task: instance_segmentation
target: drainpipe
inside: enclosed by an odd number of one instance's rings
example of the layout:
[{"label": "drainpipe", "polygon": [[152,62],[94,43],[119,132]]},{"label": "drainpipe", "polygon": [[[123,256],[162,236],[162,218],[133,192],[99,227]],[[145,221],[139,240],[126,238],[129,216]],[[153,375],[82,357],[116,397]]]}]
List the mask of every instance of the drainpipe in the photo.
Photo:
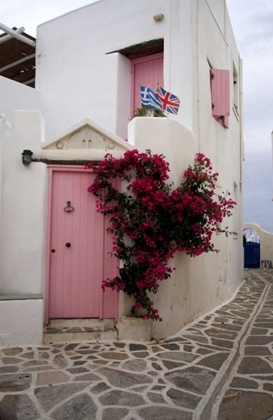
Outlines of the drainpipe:
[{"label": "drainpipe", "polygon": [[8,132],[11,128],[11,123],[7,122],[6,117],[4,114],[0,114],[0,293],[1,295],[2,277],[2,176],[3,156],[3,152],[5,139],[8,137]]}]

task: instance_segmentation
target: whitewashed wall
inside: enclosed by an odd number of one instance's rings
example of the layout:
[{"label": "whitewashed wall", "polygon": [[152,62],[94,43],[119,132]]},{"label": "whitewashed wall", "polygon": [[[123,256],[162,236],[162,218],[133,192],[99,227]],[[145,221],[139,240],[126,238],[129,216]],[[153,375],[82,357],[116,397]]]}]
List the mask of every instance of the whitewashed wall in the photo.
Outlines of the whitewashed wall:
[{"label": "whitewashed wall", "polygon": [[[213,236],[216,249],[221,249],[221,253],[211,253],[193,258],[177,252],[170,264],[176,268],[170,279],[161,282],[157,295],[152,296],[154,303],[163,319],[162,323],[152,322],[152,337],[159,339],[178,332],[183,326],[228,300],[235,292],[241,282],[242,276],[242,241],[222,234]],[[188,130],[178,122],[163,118],[135,118],[129,125],[129,142],[143,152],[147,147],[147,143],[154,153],[163,153],[170,164],[171,173],[170,180],[176,187],[181,182],[183,173],[189,164],[193,164],[194,157],[199,148],[198,137]],[[229,186],[229,178],[222,177],[223,184]],[[226,225],[232,225],[232,220],[227,220]]]},{"label": "whitewashed wall", "polygon": [[[127,137],[127,126],[130,115],[130,101],[131,85],[130,61],[116,53],[108,54],[113,51],[154,39],[164,38],[164,86],[181,97],[181,111],[177,119],[188,127],[192,127],[192,51],[191,4],[190,0],[140,0],[136,2],[125,0],[102,1],[67,14],[39,26],[37,30],[37,54],[36,85],[38,90],[42,92],[46,125],[46,133],[48,137],[87,116],[121,137]],[[162,22],[154,22],[153,15],[163,12],[164,18]]]},{"label": "whitewashed wall", "polygon": [[0,76],[0,114],[2,113],[6,115],[7,120],[12,124],[13,120],[14,110],[38,110],[42,111],[42,107],[41,98],[40,92],[37,90],[22,84]]},{"label": "whitewashed wall", "polygon": [[4,149],[2,201],[2,281],[1,294],[31,294],[42,293],[45,281],[45,239],[46,235],[47,187],[47,168],[45,164],[38,163],[25,167],[22,163],[22,155],[23,149],[32,149],[40,143],[43,130],[43,120],[40,112],[23,112],[17,111],[14,115],[14,128],[10,138],[6,139]]},{"label": "whitewashed wall", "polygon": [[0,300],[0,347],[6,347],[20,345],[41,345],[43,340],[43,301],[41,297],[37,299],[31,299],[27,298],[22,300]]}]

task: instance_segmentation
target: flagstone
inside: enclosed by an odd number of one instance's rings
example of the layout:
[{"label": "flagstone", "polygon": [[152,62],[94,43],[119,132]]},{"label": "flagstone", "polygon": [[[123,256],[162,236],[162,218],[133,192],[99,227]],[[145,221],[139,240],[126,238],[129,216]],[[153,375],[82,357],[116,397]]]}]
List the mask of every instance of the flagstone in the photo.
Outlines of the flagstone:
[{"label": "flagstone", "polygon": [[124,371],[120,372],[120,371],[108,368],[102,368],[98,370],[98,373],[102,374],[107,377],[107,378],[111,384],[117,387],[122,388],[126,388],[135,385],[140,384],[151,383],[152,379],[147,375],[135,373],[129,373]]},{"label": "flagstone", "polygon": [[158,371],[162,371],[162,367],[157,363],[153,362],[155,363],[152,363],[152,367],[156,370]]},{"label": "flagstone", "polygon": [[10,373],[15,372],[19,370],[19,367],[18,366],[14,366],[10,365],[11,366],[6,366],[0,367],[0,374],[3,373]]},{"label": "flagstone", "polygon": [[83,367],[75,367],[73,368],[67,368],[66,370],[71,373],[73,374],[77,374],[86,372],[90,372],[89,371],[87,368]]},{"label": "flagstone", "polygon": [[154,377],[158,376],[158,372],[151,370],[153,371],[148,371],[147,374]]},{"label": "flagstone", "polygon": [[162,347],[156,346],[152,346],[151,349],[153,353],[156,353],[162,351]]},{"label": "flagstone", "polygon": [[8,356],[14,356],[19,354],[24,350],[21,348],[18,347],[14,348],[7,348],[1,349],[1,353],[2,353]]},{"label": "flagstone", "polygon": [[190,409],[195,409],[201,399],[202,398],[173,388],[170,388],[167,393],[168,397],[172,400],[175,405]]},{"label": "flagstone", "polygon": [[64,367],[68,366],[68,362],[64,356],[60,353],[56,355],[53,360],[54,364],[55,364],[60,368],[66,368]]},{"label": "flagstone", "polygon": [[173,408],[169,408],[160,406],[153,406],[151,407],[146,407],[139,410],[138,411],[139,416],[143,419],[146,420],[157,420],[161,419],[168,420],[191,420],[192,418],[192,414],[188,412]]},{"label": "flagstone", "polygon": [[257,335],[261,336],[264,335],[268,335],[266,334],[270,331],[267,329],[254,327],[254,329],[253,327],[250,333],[252,336]]},{"label": "flagstone", "polygon": [[207,343],[205,344],[209,343],[209,341],[207,337],[200,335],[201,336],[197,335],[185,335],[185,337],[189,340],[196,341],[194,342],[201,343]]},{"label": "flagstone", "polygon": [[110,352],[107,352],[103,353],[99,353],[99,356],[106,359],[113,360],[124,360],[128,359],[128,355],[126,353]]},{"label": "flagstone", "polygon": [[114,391],[110,391],[99,398],[100,403],[103,405],[118,405],[131,407],[136,406],[142,405],[146,403],[142,396],[124,391],[116,390],[112,390]]},{"label": "flagstone", "polygon": [[267,362],[258,357],[244,357],[239,366],[238,371],[239,374],[269,374],[273,373],[273,370]]},{"label": "flagstone", "polygon": [[151,392],[150,391],[147,395],[150,401],[154,403],[167,404],[166,400],[164,398],[160,393]]},{"label": "flagstone", "polygon": [[114,342],[113,344],[118,348],[122,349],[126,346],[125,345],[124,343]]},{"label": "flagstone", "polygon": [[19,395],[6,395],[0,402],[0,419],[3,420],[36,420],[40,419],[40,415],[33,402],[28,395],[23,394]]},{"label": "flagstone", "polygon": [[2,357],[1,360],[4,364],[17,364],[23,362],[25,361],[22,359],[21,359],[14,357]]},{"label": "flagstone", "polygon": [[[147,362],[141,359],[136,359],[128,361],[127,362],[123,364],[123,369],[128,370],[134,372],[140,372],[146,369],[147,365]],[[159,367],[161,369],[156,369],[159,370],[163,370]]]},{"label": "flagstone", "polygon": [[210,325],[212,325],[212,326],[220,328],[225,330],[236,331],[240,331],[242,327],[237,325],[231,324],[227,324],[223,323],[219,324],[214,323]]},{"label": "flagstone", "polygon": [[199,365],[204,366],[212,368],[216,370],[219,370],[228,357],[229,355],[229,353],[217,353],[219,354],[215,354],[205,357],[199,362],[196,364]]},{"label": "flagstone", "polygon": [[46,371],[50,371],[55,370],[55,368],[49,365],[41,365],[43,366],[39,366],[31,367],[23,369],[23,372],[33,372]]},{"label": "flagstone", "polygon": [[175,343],[170,343],[172,344],[162,344],[161,347],[165,348],[163,349],[172,350],[179,350],[180,348],[180,346],[179,345]]},{"label": "flagstone", "polygon": [[198,348],[196,351],[196,354],[205,355],[215,353],[213,352],[215,351],[204,348],[200,348],[202,347]]},{"label": "flagstone", "polygon": [[206,330],[206,334],[207,334],[210,336],[215,338],[226,339],[234,340],[237,336],[237,333],[232,331],[226,331],[222,329],[212,328]]},{"label": "flagstone", "polygon": [[255,346],[251,347],[252,346],[246,346],[244,350],[246,356],[249,355],[259,355],[261,356],[265,355],[270,355],[272,354],[268,348],[268,347],[259,346]]},{"label": "flagstone", "polygon": [[272,329],[273,327],[273,322],[268,322],[262,321],[264,322],[258,322],[256,321],[254,325],[255,327],[264,328]]},{"label": "flagstone", "polygon": [[[39,352],[38,357],[40,359],[49,359],[50,357],[49,353],[45,352]],[[29,357],[30,359],[30,356]]]},{"label": "flagstone", "polygon": [[[42,406],[45,412],[47,412],[51,409],[57,404],[66,399],[72,395],[86,388],[87,384],[79,384],[73,383],[69,384],[59,385],[51,387],[41,387],[34,389],[34,393],[39,402]],[[62,417],[57,417],[60,418]]]},{"label": "flagstone", "polygon": [[272,396],[266,393],[253,392],[249,391],[244,391],[228,390],[223,399],[220,405],[219,412],[216,420],[223,420],[230,419],[234,420],[251,419],[255,419],[260,420],[267,419],[273,412],[273,401]]},{"label": "flagstone", "polygon": [[34,357],[34,353],[33,351],[29,351],[29,352],[24,353],[19,356],[26,359],[33,359]]},{"label": "flagstone", "polygon": [[190,345],[183,345],[184,352],[185,351],[190,352],[197,347]]},{"label": "flagstone", "polygon": [[138,351],[140,352],[134,352],[133,354],[135,358],[145,358],[149,356],[149,352],[142,352]]},{"label": "flagstone", "polygon": [[211,340],[213,345],[223,348],[226,348],[231,349],[233,346],[233,341],[229,341],[221,339],[216,339],[212,338],[212,340]]},{"label": "flagstone", "polygon": [[120,420],[124,418],[129,411],[128,409],[124,408],[114,408],[110,407],[103,410],[103,413],[102,420]]},{"label": "flagstone", "polygon": [[185,390],[191,391],[198,394],[205,394],[215,376],[215,372],[204,369],[197,367],[193,366],[188,368],[178,370],[171,372],[165,374],[165,378],[175,385],[179,388],[183,388]]},{"label": "flagstone", "polygon": [[73,362],[73,367],[76,366],[81,366],[85,364],[86,362],[87,364],[87,360],[78,360]]},{"label": "flagstone", "polygon": [[28,362],[24,362],[22,366],[22,367],[26,368],[27,367],[31,367],[44,365],[46,366],[48,362],[44,360],[40,361],[41,360],[32,360]]},{"label": "flagstone", "polygon": [[249,379],[241,377],[234,377],[230,385],[231,387],[236,388],[243,388],[256,389],[260,386],[259,385],[256,381]]},{"label": "flagstone", "polygon": [[99,383],[92,388],[91,388],[90,392],[94,394],[98,394],[107,390],[111,388],[104,382],[101,382]]},{"label": "flagstone", "polygon": [[186,365],[186,363],[178,362],[168,361],[162,360],[162,364],[169,370],[170,370],[181,367]]},{"label": "flagstone", "polygon": [[191,362],[199,356],[196,356],[196,355],[184,352],[170,351],[169,352],[159,353],[157,356],[161,359],[167,359],[186,362]]},{"label": "flagstone", "polygon": [[52,371],[39,373],[37,379],[37,385],[44,385],[61,383],[66,382],[70,379],[68,375],[63,372],[59,370],[60,371]]},{"label": "flagstone", "polygon": [[51,412],[51,417],[55,420],[90,420],[95,418],[97,410],[97,408],[95,404],[90,396],[84,393],[80,395],[76,396],[67,402],[52,413]]},{"label": "flagstone", "polygon": [[23,374],[7,374],[5,375],[1,375],[0,378],[0,392],[6,393],[9,392],[15,392],[24,390],[30,387],[31,383],[32,376],[31,375]]},{"label": "flagstone", "polygon": [[133,352],[134,351],[138,351],[147,350],[147,346],[146,345],[138,344],[130,344],[129,346],[129,350]]},{"label": "flagstone", "polygon": [[87,373],[82,375],[78,375],[74,377],[73,376],[73,381],[95,381],[100,380],[102,379],[98,376],[92,373]]},{"label": "flagstone", "polygon": [[273,392],[273,384],[267,383],[266,382],[263,386],[263,389],[267,391]]}]

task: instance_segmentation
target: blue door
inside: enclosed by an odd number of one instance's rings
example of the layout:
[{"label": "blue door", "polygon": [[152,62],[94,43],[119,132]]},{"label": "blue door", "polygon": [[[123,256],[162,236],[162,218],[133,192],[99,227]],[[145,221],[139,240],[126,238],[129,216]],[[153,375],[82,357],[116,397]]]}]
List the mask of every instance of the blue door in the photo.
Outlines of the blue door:
[{"label": "blue door", "polygon": [[244,242],[244,268],[260,268],[260,243],[250,242]]}]

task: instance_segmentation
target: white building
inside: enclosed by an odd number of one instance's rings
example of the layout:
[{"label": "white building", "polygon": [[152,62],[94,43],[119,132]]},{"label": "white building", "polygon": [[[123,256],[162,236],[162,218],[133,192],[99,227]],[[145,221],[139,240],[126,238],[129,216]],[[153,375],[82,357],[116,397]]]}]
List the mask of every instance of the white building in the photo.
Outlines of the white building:
[{"label": "white building", "polygon": [[[36,42],[36,89],[32,88],[0,76],[1,112],[13,126],[10,131],[2,117],[1,141],[2,176],[0,186],[2,191],[1,220],[0,345],[38,343],[42,341],[42,324],[44,319],[83,317],[115,317],[120,338],[159,339],[175,333],[184,325],[215,308],[232,297],[242,280],[242,169],[243,140],[242,135],[242,67],[231,26],[225,0],[140,0],[136,2],[125,0],[102,0],[38,26]],[[191,258],[183,254],[177,254],[173,263],[177,269],[170,280],[162,282],[154,301],[163,318],[162,324],[145,322],[144,331],[137,333],[141,320],[129,318],[131,303],[121,295],[117,296],[110,291],[102,296],[97,278],[92,290],[85,288],[84,296],[97,296],[85,302],[78,292],[79,276],[87,281],[94,266],[102,277],[114,268],[105,253],[111,244],[104,234],[104,227],[93,211],[90,223],[94,223],[94,231],[88,233],[80,224],[74,229],[82,231],[80,241],[72,232],[74,224],[64,217],[76,216],[77,212],[63,212],[64,208],[85,200],[88,173],[82,171],[80,166],[85,161],[102,159],[106,150],[118,156],[131,147],[144,151],[147,147],[155,153],[163,153],[171,165],[171,177],[176,186],[181,180],[183,171],[193,160],[196,153],[201,152],[211,159],[214,170],[219,172],[219,183],[222,191],[230,191],[237,204],[233,216],[227,222],[230,231],[238,232],[238,236],[215,235],[214,242],[221,252]],[[136,118],[129,122],[134,108],[139,105],[138,86],[142,84],[155,89],[157,82],[181,99],[179,114],[168,118]],[[25,149],[31,149],[33,162],[28,168],[22,165],[21,154]],[[73,176],[79,183],[82,195],[76,197],[73,188]],[[21,327],[27,323],[33,325],[28,334]],[[73,250],[77,242],[76,254],[64,254]],[[79,311],[86,305],[86,312]],[[83,254],[89,257],[83,262]]]}]

